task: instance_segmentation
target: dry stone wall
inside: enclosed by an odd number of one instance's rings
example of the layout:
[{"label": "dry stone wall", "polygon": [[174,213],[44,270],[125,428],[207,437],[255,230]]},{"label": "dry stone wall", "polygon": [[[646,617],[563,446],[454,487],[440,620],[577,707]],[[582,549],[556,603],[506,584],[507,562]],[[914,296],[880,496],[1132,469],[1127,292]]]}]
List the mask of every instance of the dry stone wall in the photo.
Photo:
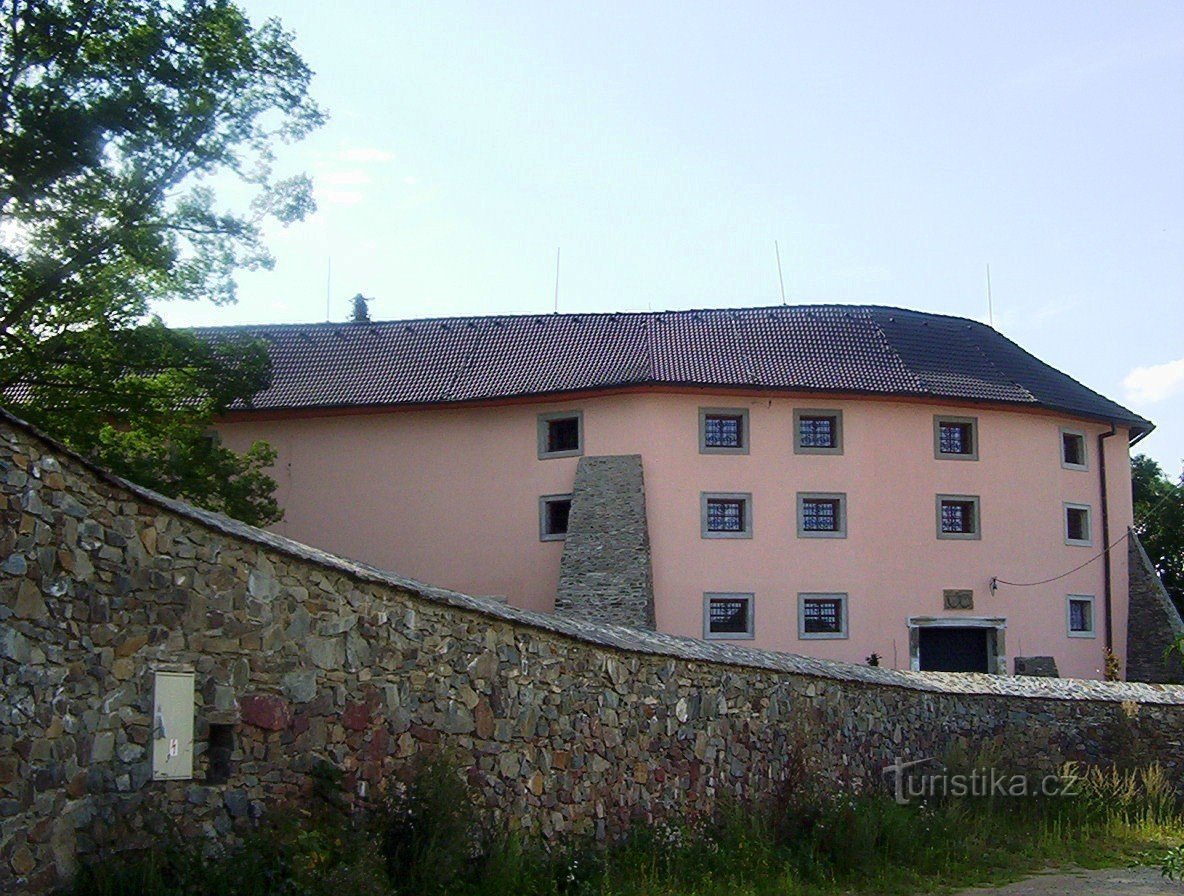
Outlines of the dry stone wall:
[{"label": "dry stone wall", "polygon": [[[309,790],[312,763],[326,760],[341,769],[352,792],[379,787],[408,759],[429,746],[446,745],[461,756],[492,809],[540,838],[576,834],[610,836],[635,820],[709,811],[718,795],[761,796],[777,786],[788,756],[803,750],[816,787],[873,786],[891,760],[938,755],[957,738],[994,745],[1015,765],[1048,769],[1064,758],[1103,761],[1120,755],[1159,758],[1178,780],[1184,736],[1184,688],[977,676],[920,675],[832,663],[530,613],[411,582],[154,495],[104,474],[0,412],[0,892],[44,892],[72,873],[79,855],[152,843],[165,816],[187,836],[217,838]],[[154,669],[182,667],[196,672],[196,764],[192,781],[150,780]],[[212,784],[206,747],[211,724],[235,726],[228,781]]]},{"label": "dry stone wall", "polygon": [[1184,623],[1136,533],[1132,529],[1128,541],[1128,567],[1130,571],[1130,583],[1127,658],[1127,677],[1133,680],[1160,683],[1184,684],[1184,658],[1176,654],[1165,655],[1165,648],[1184,636]]}]

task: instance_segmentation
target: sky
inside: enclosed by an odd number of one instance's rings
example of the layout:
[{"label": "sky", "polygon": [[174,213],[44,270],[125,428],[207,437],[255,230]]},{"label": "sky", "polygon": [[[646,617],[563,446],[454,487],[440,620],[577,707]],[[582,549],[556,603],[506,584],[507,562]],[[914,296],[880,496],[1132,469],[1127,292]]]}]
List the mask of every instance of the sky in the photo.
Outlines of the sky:
[{"label": "sky", "polygon": [[310,138],[278,151],[280,174],[310,173],[319,209],[302,223],[268,231],[275,269],[242,274],[237,306],[170,303],[156,309],[171,326],[344,320],[355,292],[369,296],[374,319],[554,311],[558,252],[558,310],[568,312],[778,305],[778,246],[787,302],[892,305],[989,321],[987,268],[995,327],[1037,356],[1155,422],[1159,429],[1138,445],[1177,477],[1184,465],[1184,3],[1177,2],[710,2],[431,2],[239,0],[254,21],[279,16],[316,74],[312,90],[331,120]]}]

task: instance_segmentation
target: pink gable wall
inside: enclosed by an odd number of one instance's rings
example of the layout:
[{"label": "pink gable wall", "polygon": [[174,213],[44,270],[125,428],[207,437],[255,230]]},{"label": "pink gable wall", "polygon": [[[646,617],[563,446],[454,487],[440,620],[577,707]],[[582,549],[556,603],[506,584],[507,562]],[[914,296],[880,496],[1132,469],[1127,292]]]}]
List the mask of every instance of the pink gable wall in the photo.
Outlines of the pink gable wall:
[{"label": "pink gable wall", "polygon": [[[659,629],[701,637],[704,591],[752,592],[755,596],[755,646],[858,662],[877,651],[886,666],[909,668],[908,616],[1005,617],[1008,668],[1013,656],[1055,655],[1062,676],[1101,677],[1103,641],[1102,560],[1058,581],[1033,588],[987,588],[992,576],[1018,582],[1040,581],[1084,563],[1101,550],[1101,516],[1096,435],[1109,427],[1046,414],[889,401],[734,397],[653,392],[534,404],[397,411],[382,414],[226,423],[221,429],[227,444],[240,448],[261,437],[280,452],[274,475],[286,519],[275,530],[306,543],[469,594],[505,596],[515,606],[544,611],[552,609],[563,544],[538,539],[538,496],[570,491],[578,458],[537,459],[536,415],[553,410],[583,410],[586,455],[642,454]],[[702,491],[753,493],[754,538],[742,540],[702,539],[699,496]],[[700,455],[698,448],[699,407],[748,408],[752,445],[748,455]],[[798,640],[797,594],[811,591],[848,593],[849,637],[844,640]],[[799,539],[795,519],[797,491],[846,492],[848,537],[841,539]],[[813,407],[843,410],[844,453],[838,456],[797,455],[793,449],[793,409]],[[980,495],[983,538],[972,541],[937,540],[934,503],[937,493]],[[977,416],[980,461],[937,460],[933,455],[933,415]],[[1127,432],[1107,440],[1112,539],[1121,538],[1131,520]],[[1069,638],[1066,633],[1066,594],[1095,594],[1097,638]],[[1063,501],[1091,505],[1094,547],[1067,546],[1063,537]],[[1087,433],[1089,472],[1061,468],[1060,426]],[[1114,550],[1114,644],[1125,645],[1126,554]],[[942,588],[974,589],[973,611],[943,611]]]}]

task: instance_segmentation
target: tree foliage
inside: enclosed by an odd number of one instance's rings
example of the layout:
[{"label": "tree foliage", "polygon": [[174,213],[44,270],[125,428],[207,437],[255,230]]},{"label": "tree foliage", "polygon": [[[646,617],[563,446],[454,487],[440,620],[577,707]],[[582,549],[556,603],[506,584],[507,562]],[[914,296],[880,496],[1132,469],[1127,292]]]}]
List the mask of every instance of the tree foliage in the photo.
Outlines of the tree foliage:
[{"label": "tree foliage", "polygon": [[1132,475],[1135,527],[1151,560],[1176,604],[1184,613],[1184,473],[1179,482],[1173,482],[1156,462],[1145,455],[1137,455],[1132,460]]},{"label": "tree foliage", "polygon": [[[141,482],[255,522],[269,522],[278,514],[264,470],[271,456],[263,445],[240,457],[206,437],[210,419],[267,385],[266,349],[243,343],[209,344],[146,319],[151,302],[173,299],[233,302],[236,270],[271,267],[261,233],[266,220],[297,221],[313,208],[308,178],[281,179],[272,176],[274,143],[301,137],[322,120],[308,93],[311,72],[293,48],[291,38],[274,19],[256,27],[228,0],[12,0],[0,30],[0,394],[19,413],[120,472]],[[215,196],[229,192],[243,199],[237,209],[220,208]]]}]

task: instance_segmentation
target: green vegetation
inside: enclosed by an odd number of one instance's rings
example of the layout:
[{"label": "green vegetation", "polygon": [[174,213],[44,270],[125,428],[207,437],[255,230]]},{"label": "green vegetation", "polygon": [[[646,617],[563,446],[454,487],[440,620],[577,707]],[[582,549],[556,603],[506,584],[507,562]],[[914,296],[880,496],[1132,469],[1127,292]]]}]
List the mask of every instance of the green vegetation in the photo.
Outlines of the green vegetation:
[{"label": "green vegetation", "polygon": [[[308,177],[276,178],[272,150],[277,142],[299,139],[320,123],[323,115],[308,95],[311,73],[276,19],[256,26],[229,0],[11,0],[0,35],[0,400],[20,415],[123,475],[145,485],[261,525],[280,515],[265,470],[275,456],[263,444],[240,456],[206,437],[210,421],[238,399],[249,399],[267,384],[270,374],[265,346],[247,343],[214,347],[147,317],[153,302],[175,299],[233,302],[237,270],[267,268],[273,263],[262,241],[266,223],[299,221],[314,207]],[[219,194],[237,199],[230,208],[218,201]]]},{"label": "green vegetation", "polygon": [[1052,864],[1121,865],[1139,859],[1179,871],[1179,852],[1166,853],[1184,834],[1180,798],[1159,768],[1064,770],[1061,781],[1075,780],[1072,797],[943,797],[901,806],[886,792],[826,798],[815,795],[800,770],[774,800],[760,806],[726,805],[713,816],[675,825],[638,823],[628,836],[604,848],[589,840],[572,840],[546,850],[512,833],[485,815],[454,765],[436,760],[422,763],[408,779],[361,812],[350,813],[339,799],[325,799],[317,810],[291,813],[250,834],[239,848],[210,857],[200,846],[182,843],[131,858],[113,859],[83,869],[69,896],[193,896],[214,892],[228,896],[369,894],[485,896],[743,896],[802,894],[909,894],[1011,878]]}]

